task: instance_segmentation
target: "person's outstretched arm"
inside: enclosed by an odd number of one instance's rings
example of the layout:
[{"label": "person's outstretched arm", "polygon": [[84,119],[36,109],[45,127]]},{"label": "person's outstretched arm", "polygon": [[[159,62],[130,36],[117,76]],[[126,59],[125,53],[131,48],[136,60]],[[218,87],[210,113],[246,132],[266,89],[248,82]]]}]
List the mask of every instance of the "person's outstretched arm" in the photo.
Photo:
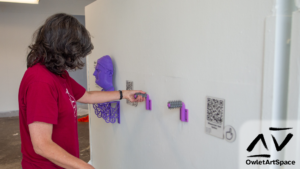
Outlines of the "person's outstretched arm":
[{"label": "person's outstretched arm", "polygon": [[46,158],[55,164],[61,167],[68,169],[93,169],[95,168],[80,159],[70,154],[58,145],[57,144],[53,142],[51,138],[52,134],[53,125],[48,123],[34,121],[33,123],[29,124],[29,130],[31,139],[35,153],[36,153]]},{"label": "person's outstretched arm", "polygon": [[[120,92],[118,91],[86,91],[84,95],[78,100],[76,101],[83,103],[87,103],[91,104],[98,103],[103,103],[118,100],[120,99]],[[136,99],[134,96],[134,94],[139,93],[144,93],[142,94],[146,93],[140,90],[124,90],[122,91],[123,95],[123,99],[126,99],[132,102],[142,102],[146,99],[139,95]]]}]

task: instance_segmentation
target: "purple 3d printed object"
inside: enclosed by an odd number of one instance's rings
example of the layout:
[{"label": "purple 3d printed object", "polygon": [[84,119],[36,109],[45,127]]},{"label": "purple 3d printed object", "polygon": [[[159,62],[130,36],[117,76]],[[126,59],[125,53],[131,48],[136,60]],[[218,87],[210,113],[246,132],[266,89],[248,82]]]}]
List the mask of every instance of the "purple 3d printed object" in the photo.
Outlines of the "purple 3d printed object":
[{"label": "purple 3d printed object", "polygon": [[188,122],[188,109],[185,109],[185,105],[184,102],[180,101],[169,101],[168,103],[168,107],[169,109],[180,108],[180,120],[184,122]]},{"label": "purple 3d printed object", "polygon": [[97,60],[97,65],[96,65],[94,74],[93,74],[96,78],[96,84],[97,84],[106,91],[113,91],[115,90],[113,84],[113,74],[114,72],[112,60],[109,55],[106,55]]},{"label": "purple 3d printed object", "polygon": [[[113,80],[112,78],[114,73],[112,60],[111,60],[110,56],[106,55],[98,59],[94,74],[93,74],[96,78],[96,84],[103,88],[102,91],[114,91]],[[119,124],[120,122],[120,102],[118,101],[115,101],[111,102],[94,104],[93,106],[95,110],[95,114],[96,114],[98,118],[102,118],[108,123],[115,123],[117,119]]]},{"label": "purple 3d printed object", "polygon": [[140,95],[145,98],[146,98],[146,110],[152,110],[152,100],[151,102],[150,98],[148,94],[136,93],[135,96],[136,99],[138,95]]},{"label": "purple 3d printed object", "polygon": [[[119,101],[115,101],[113,102],[102,103],[94,104],[93,106],[96,114],[98,118],[103,118],[106,122],[107,123],[115,123],[117,119],[119,124],[120,124],[120,103]],[[116,104],[115,105],[115,106],[112,105]]]}]

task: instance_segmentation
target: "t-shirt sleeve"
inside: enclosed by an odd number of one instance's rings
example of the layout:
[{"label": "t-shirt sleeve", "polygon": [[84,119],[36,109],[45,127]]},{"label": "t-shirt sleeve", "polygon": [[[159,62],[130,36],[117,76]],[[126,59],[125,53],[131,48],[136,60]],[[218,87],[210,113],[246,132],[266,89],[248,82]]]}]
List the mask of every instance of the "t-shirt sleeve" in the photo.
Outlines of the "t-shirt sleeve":
[{"label": "t-shirt sleeve", "polygon": [[71,87],[72,88],[72,92],[76,101],[80,99],[84,94],[86,91],[86,89],[74,80],[72,77],[68,76],[68,80]]},{"label": "t-shirt sleeve", "polygon": [[48,123],[53,124],[57,124],[58,118],[58,93],[55,87],[51,86],[47,83],[43,82],[35,82],[31,84],[28,87],[26,95],[26,100],[27,123],[28,124],[32,123],[36,121]]}]

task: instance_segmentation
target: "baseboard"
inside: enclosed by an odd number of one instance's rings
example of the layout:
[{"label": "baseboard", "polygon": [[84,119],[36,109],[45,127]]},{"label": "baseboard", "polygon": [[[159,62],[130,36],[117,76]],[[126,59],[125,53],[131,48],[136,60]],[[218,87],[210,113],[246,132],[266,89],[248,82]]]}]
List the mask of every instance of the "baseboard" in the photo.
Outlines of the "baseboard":
[{"label": "baseboard", "polygon": [[0,112],[0,118],[3,117],[12,117],[19,116],[19,111],[17,110],[13,111]]}]

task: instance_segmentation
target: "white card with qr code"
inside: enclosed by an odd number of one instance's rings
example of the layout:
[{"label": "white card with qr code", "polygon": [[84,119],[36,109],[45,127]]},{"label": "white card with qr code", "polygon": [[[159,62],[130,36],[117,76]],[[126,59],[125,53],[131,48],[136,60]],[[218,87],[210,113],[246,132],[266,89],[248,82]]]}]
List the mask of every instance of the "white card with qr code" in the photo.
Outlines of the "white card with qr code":
[{"label": "white card with qr code", "polygon": [[217,98],[211,97],[207,97],[207,101],[206,118],[205,129],[206,133],[220,138],[222,139],[224,138],[223,134],[224,126],[225,108],[225,101],[226,100]]},{"label": "white card with qr code", "polygon": [[[127,79],[126,84],[126,90],[133,90],[133,81],[128,81]],[[137,107],[138,103],[139,102],[130,102],[128,99],[126,103],[132,106]]]}]

